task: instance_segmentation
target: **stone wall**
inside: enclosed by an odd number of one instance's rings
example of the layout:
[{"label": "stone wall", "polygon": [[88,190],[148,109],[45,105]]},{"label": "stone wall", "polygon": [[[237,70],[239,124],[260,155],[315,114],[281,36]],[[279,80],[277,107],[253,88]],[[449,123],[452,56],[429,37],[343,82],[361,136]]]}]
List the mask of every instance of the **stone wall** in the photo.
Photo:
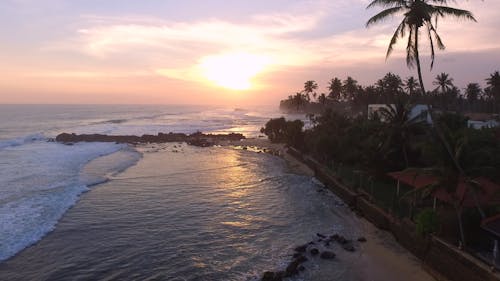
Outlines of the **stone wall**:
[{"label": "stone wall", "polygon": [[414,223],[407,219],[401,220],[392,216],[374,204],[363,194],[355,192],[344,185],[325,167],[310,156],[304,155],[294,148],[290,148],[289,153],[297,159],[301,161],[314,171],[316,178],[339,197],[347,204],[356,210],[369,221],[379,228],[390,232],[401,245],[421,260],[425,268],[429,269],[431,274],[437,274],[441,278],[445,278],[452,281],[500,281],[500,275],[490,270],[488,266],[481,261],[438,238],[433,236],[425,238],[417,235]]}]

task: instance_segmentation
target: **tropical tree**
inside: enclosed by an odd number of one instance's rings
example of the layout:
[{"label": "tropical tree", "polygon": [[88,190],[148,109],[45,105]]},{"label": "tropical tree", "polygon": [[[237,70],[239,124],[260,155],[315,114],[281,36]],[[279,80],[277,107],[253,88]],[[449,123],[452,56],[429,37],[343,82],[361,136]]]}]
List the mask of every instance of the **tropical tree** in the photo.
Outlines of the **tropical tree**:
[{"label": "tropical tree", "polygon": [[486,80],[488,86],[485,90],[488,96],[498,102],[500,101],[500,75],[499,71],[497,71],[492,74]]},{"label": "tropical tree", "polygon": [[344,99],[351,100],[355,97],[355,94],[358,90],[359,89],[358,82],[351,77],[350,76],[345,80],[344,81],[342,87],[342,94]]},{"label": "tropical tree", "polygon": [[468,101],[471,102],[475,102],[481,94],[482,90],[479,84],[477,83],[469,83],[466,88],[465,90],[465,94]]},{"label": "tropical tree", "polygon": [[410,96],[413,96],[418,90],[419,92],[419,88],[417,80],[412,76],[409,76],[404,82],[404,88]]},{"label": "tropical tree", "polygon": [[383,77],[383,78],[378,80],[376,84],[383,96],[387,97],[392,100],[401,93],[402,93],[403,89],[403,83],[401,78],[397,75],[390,72]]},{"label": "tropical tree", "polygon": [[324,107],[326,103],[327,99],[327,95],[326,97],[325,93],[321,93],[318,97],[318,102]]},{"label": "tropical tree", "polygon": [[304,83],[304,88],[303,92],[308,96],[309,98],[311,93],[314,99],[315,99],[317,94],[315,91],[317,88],[318,90],[318,84],[313,80],[309,80]]},{"label": "tropical tree", "polygon": [[298,92],[292,97],[292,101],[295,106],[296,106],[296,110],[299,111],[301,106],[302,108],[308,101],[307,102],[307,97],[303,94],[299,92]]},{"label": "tropical tree", "polygon": [[449,74],[445,73],[440,73],[442,74],[437,75],[433,84],[437,86],[435,89],[435,91],[439,91],[443,94],[447,93],[449,91],[454,88],[453,82],[453,78],[449,77]]},{"label": "tropical tree", "polygon": [[[380,22],[395,15],[403,15],[403,19],[398,26],[392,37],[386,55],[386,59],[392,53],[393,49],[399,38],[403,38],[408,36],[406,51],[407,54],[406,59],[407,67],[412,68],[416,64],[422,95],[425,95],[425,87],[422,76],[419,49],[419,37],[421,28],[425,28],[430,45],[431,55],[431,70],[434,64],[435,54],[435,43],[440,50],[446,48],[437,32],[437,22],[439,18],[450,17],[467,20],[476,21],[472,13],[466,10],[458,9],[448,6],[447,0],[373,0],[366,8],[371,8],[379,6],[385,9],[369,19],[366,24],[367,27]],[[454,159],[454,155],[452,150],[438,124],[435,124],[435,129],[440,141],[444,144],[450,158]],[[432,120],[436,120],[432,107],[428,104],[428,109]],[[456,158],[454,162],[458,169],[462,170]]]},{"label": "tropical tree", "polygon": [[437,31],[437,22],[439,18],[449,17],[448,16],[476,21],[471,12],[464,10],[453,8],[447,5],[448,0],[374,0],[369,4],[367,8],[372,8],[376,6],[380,6],[387,9],[380,12],[368,20],[366,24],[367,27],[380,22],[389,17],[399,14],[403,14],[403,19],[397,28],[390,42],[386,56],[387,58],[392,52],[394,46],[400,37],[405,37],[408,33],[408,39],[406,51],[407,55],[406,60],[408,67],[412,68],[416,62],[416,64],[422,93],[425,94],[425,88],[421,72],[421,68],[419,52],[419,40],[420,28],[425,28],[430,43],[431,53],[431,70],[433,66],[435,55],[435,49],[434,45],[436,42],[438,49],[446,49]]},{"label": "tropical tree", "polygon": [[410,138],[424,126],[425,120],[424,111],[422,114],[411,117],[411,112],[413,107],[411,104],[398,101],[395,105],[389,104],[379,110],[379,114],[381,118],[385,123],[385,128],[386,140],[385,140],[381,150],[386,157],[396,154],[402,155],[404,160],[405,166],[404,168],[408,168],[410,163],[408,154]]},{"label": "tropical tree", "polygon": [[335,77],[331,79],[328,84],[328,88],[327,88],[329,92],[328,94],[328,98],[335,100],[340,100],[342,95],[342,82],[339,78]]}]

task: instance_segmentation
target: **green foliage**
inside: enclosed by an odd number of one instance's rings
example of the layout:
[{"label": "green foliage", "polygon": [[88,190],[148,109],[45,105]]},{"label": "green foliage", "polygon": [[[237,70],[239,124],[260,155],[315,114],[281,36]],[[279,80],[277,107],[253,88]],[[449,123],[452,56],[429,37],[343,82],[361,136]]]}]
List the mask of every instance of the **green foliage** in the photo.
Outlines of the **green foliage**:
[{"label": "green foliage", "polygon": [[303,148],[303,143],[304,135],[303,131],[304,123],[300,120],[290,121],[286,121],[284,117],[272,119],[266,123],[265,127],[261,129],[261,132],[268,136],[271,142],[276,143],[285,143],[299,148]]},{"label": "green foliage", "polygon": [[431,209],[426,209],[422,211],[416,216],[416,230],[419,235],[425,236],[432,233],[436,232],[438,228],[438,219],[435,211]]},{"label": "green foliage", "polygon": [[456,131],[461,130],[467,128],[467,124],[468,118],[462,115],[454,113],[444,113],[439,116],[437,123],[438,122],[443,126],[447,128],[452,131]]}]

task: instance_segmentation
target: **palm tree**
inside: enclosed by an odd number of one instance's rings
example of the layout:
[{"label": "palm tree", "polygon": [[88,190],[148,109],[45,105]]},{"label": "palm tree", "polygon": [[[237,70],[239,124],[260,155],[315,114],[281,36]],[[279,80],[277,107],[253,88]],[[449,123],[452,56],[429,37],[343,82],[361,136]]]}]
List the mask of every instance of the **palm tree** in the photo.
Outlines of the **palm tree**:
[{"label": "palm tree", "polygon": [[[385,9],[369,19],[366,24],[367,27],[380,22],[391,16],[402,14],[403,19],[396,29],[389,44],[386,56],[388,58],[399,38],[404,38],[408,33],[408,40],[406,50],[407,55],[406,58],[407,67],[412,68],[416,63],[420,87],[423,95],[425,95],[425,88],[422,77],[419,50],[419,40],[420,28],[425,28],[430,43],[431,55],[431,70],[434,64],[435,53],[434,42],[440,50],[446,48],[437,32],[437,22],[439,18],[443,18],[449,16],[461,19],[476,21],[471,12],[464,10],[453,8],[447,5],[448,0],[373,0],[366,8],[371,8],[379,6]],[[451,159],[455,157],[450,146],[445,138],[443,132],[435,122],[434,127],[440,140],[445,146]],[[432,107],[428,104],[428,108],[432,121],[436,120]],[[456,158],[454,162],[458,169],[462,170]]]},{"label": "palm tree", "polygon": [[496,101],[500,101],[500,75],[499,71],[497,71],[492,74],[490,74],[490,77],[486,79],[486,81],[488,86],[486,89],[487,94],[488,92],[488,96]]},{"label": "palm tree", "polygon": [[323,107],[324,107],[327,101],[327,97],[325,93],[321,93],[318,97],[318,101],[322,106]]},{"label": "palm tree", "polygon": [[315,90],[318,89],[318,84],[313,80],[309,80],[304,83],[304,88],[303,92],[309,97],[309,96],[312,92],[313,98],[316,98],[316,94]]},{"label": "palm tree", "polygon": [[446,93],[454,87],[453,82],[453,78],[451,78],[450,79],[449,74],[443,72],[443,73],[437,75],[433,84],[437,86],[438,87],[434,90],[436,91],[440,90],[442,94]]},{"label": "palm tree", "polygon": [[411,117],[413,105],[399,101],[394,105],[389,104],[379,110],[380,117],[385,123],[385,130],[387,134],[386,140],[381,148],[386,156],[393,153],[402,153],[405,164],[405,168],[409,167],[408,149],[411,136],[420,128],[424,126],[425,120],[424,112],[421,114]]},{"label": "palm tree", "polygon": [[328,88],[327,88],[329,91],[328,97],[331,99],[335,100],[339,100],[341,99],[342,89],[342,82],[339,78],[335,77],[336,78],[332,78],[329,82]]},{"label": "palm tree", "polygon": [[296,107],[296,110],[299,111],[301,106],[303,106],[307,103],[307,99],[305,95],[299,92],[297,92],[292,98],[293,103]]},{"label": "palm tree", "polygon": [[392,100],[402,92],[403,88],[403,83],[399,75],[394,74],[390,72],[383,77],[383,78],[378,80],[377,83],[376,83],[379,89],[383,96]]},{"label": "palm tree", "polygon": [[[397,43],[399,37],[405,37],[408,33],[407,54],[406,62],[409,68],[413,68],[415,62],[416,63],[421,89],[425,95],[425,88],[422,77],[419,53],[419,34],[420,28],[426,28],[427,34],[430,42],[431,52],[431,70],[434,63],[435,53],[434,42],[439,49],[446,49],[436,29],[438,18],[443,18],[449,16],[476,21],[471,12],[447,6],[447,0],[374,0],[369,4],[367,8],[371,8],[376,6],[380,6],[387,9],[380,12],[368,20],[366,24],[367,27],[382,21],[391,16],[398,14],[403,14],[404,16],[402,21],[397,28],[390,42],[386,56],[387,58],[392,53],[394,45]],[[432,5],[434,4],[443,4],[441,5]]]},{"label": "palm tree", "polygon": [[414,77],[413,76],[409,76],[404,82],[404,86],[410,96],[413,96],[419,89],[418,83]]},{"label": "palm tree", "polygon": [[480,85],[477,83],[469,83],[466,88],[465,90],[465,94],[468,101],[471,102],[475,102],[478,98],[480,95],[482,91]]},{"label": "palm tree", "polygon": [[354,97],[356,92],[359,88],[358,84],[357,86],[357,81],[353,79],[353,78],[349,76],[346,80],[345,79],[342,86],[342,90],[343,98],[347,100],[352,100]]}]

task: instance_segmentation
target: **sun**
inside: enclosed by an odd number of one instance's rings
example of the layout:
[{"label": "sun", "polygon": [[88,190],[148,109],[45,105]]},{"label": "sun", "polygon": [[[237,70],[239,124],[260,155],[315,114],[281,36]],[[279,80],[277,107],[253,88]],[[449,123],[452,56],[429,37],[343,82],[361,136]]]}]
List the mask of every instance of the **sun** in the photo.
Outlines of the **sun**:
[{"label": "sun", "polygon": [[199,65],[202,73],[205,78],[218,86],[234,90],[249,90],[252,86],[252,79],[263,70],[268,63],[268,59],[264,56],[247,53],[229,53],[225,54],[209,56],[202,58]]}]

